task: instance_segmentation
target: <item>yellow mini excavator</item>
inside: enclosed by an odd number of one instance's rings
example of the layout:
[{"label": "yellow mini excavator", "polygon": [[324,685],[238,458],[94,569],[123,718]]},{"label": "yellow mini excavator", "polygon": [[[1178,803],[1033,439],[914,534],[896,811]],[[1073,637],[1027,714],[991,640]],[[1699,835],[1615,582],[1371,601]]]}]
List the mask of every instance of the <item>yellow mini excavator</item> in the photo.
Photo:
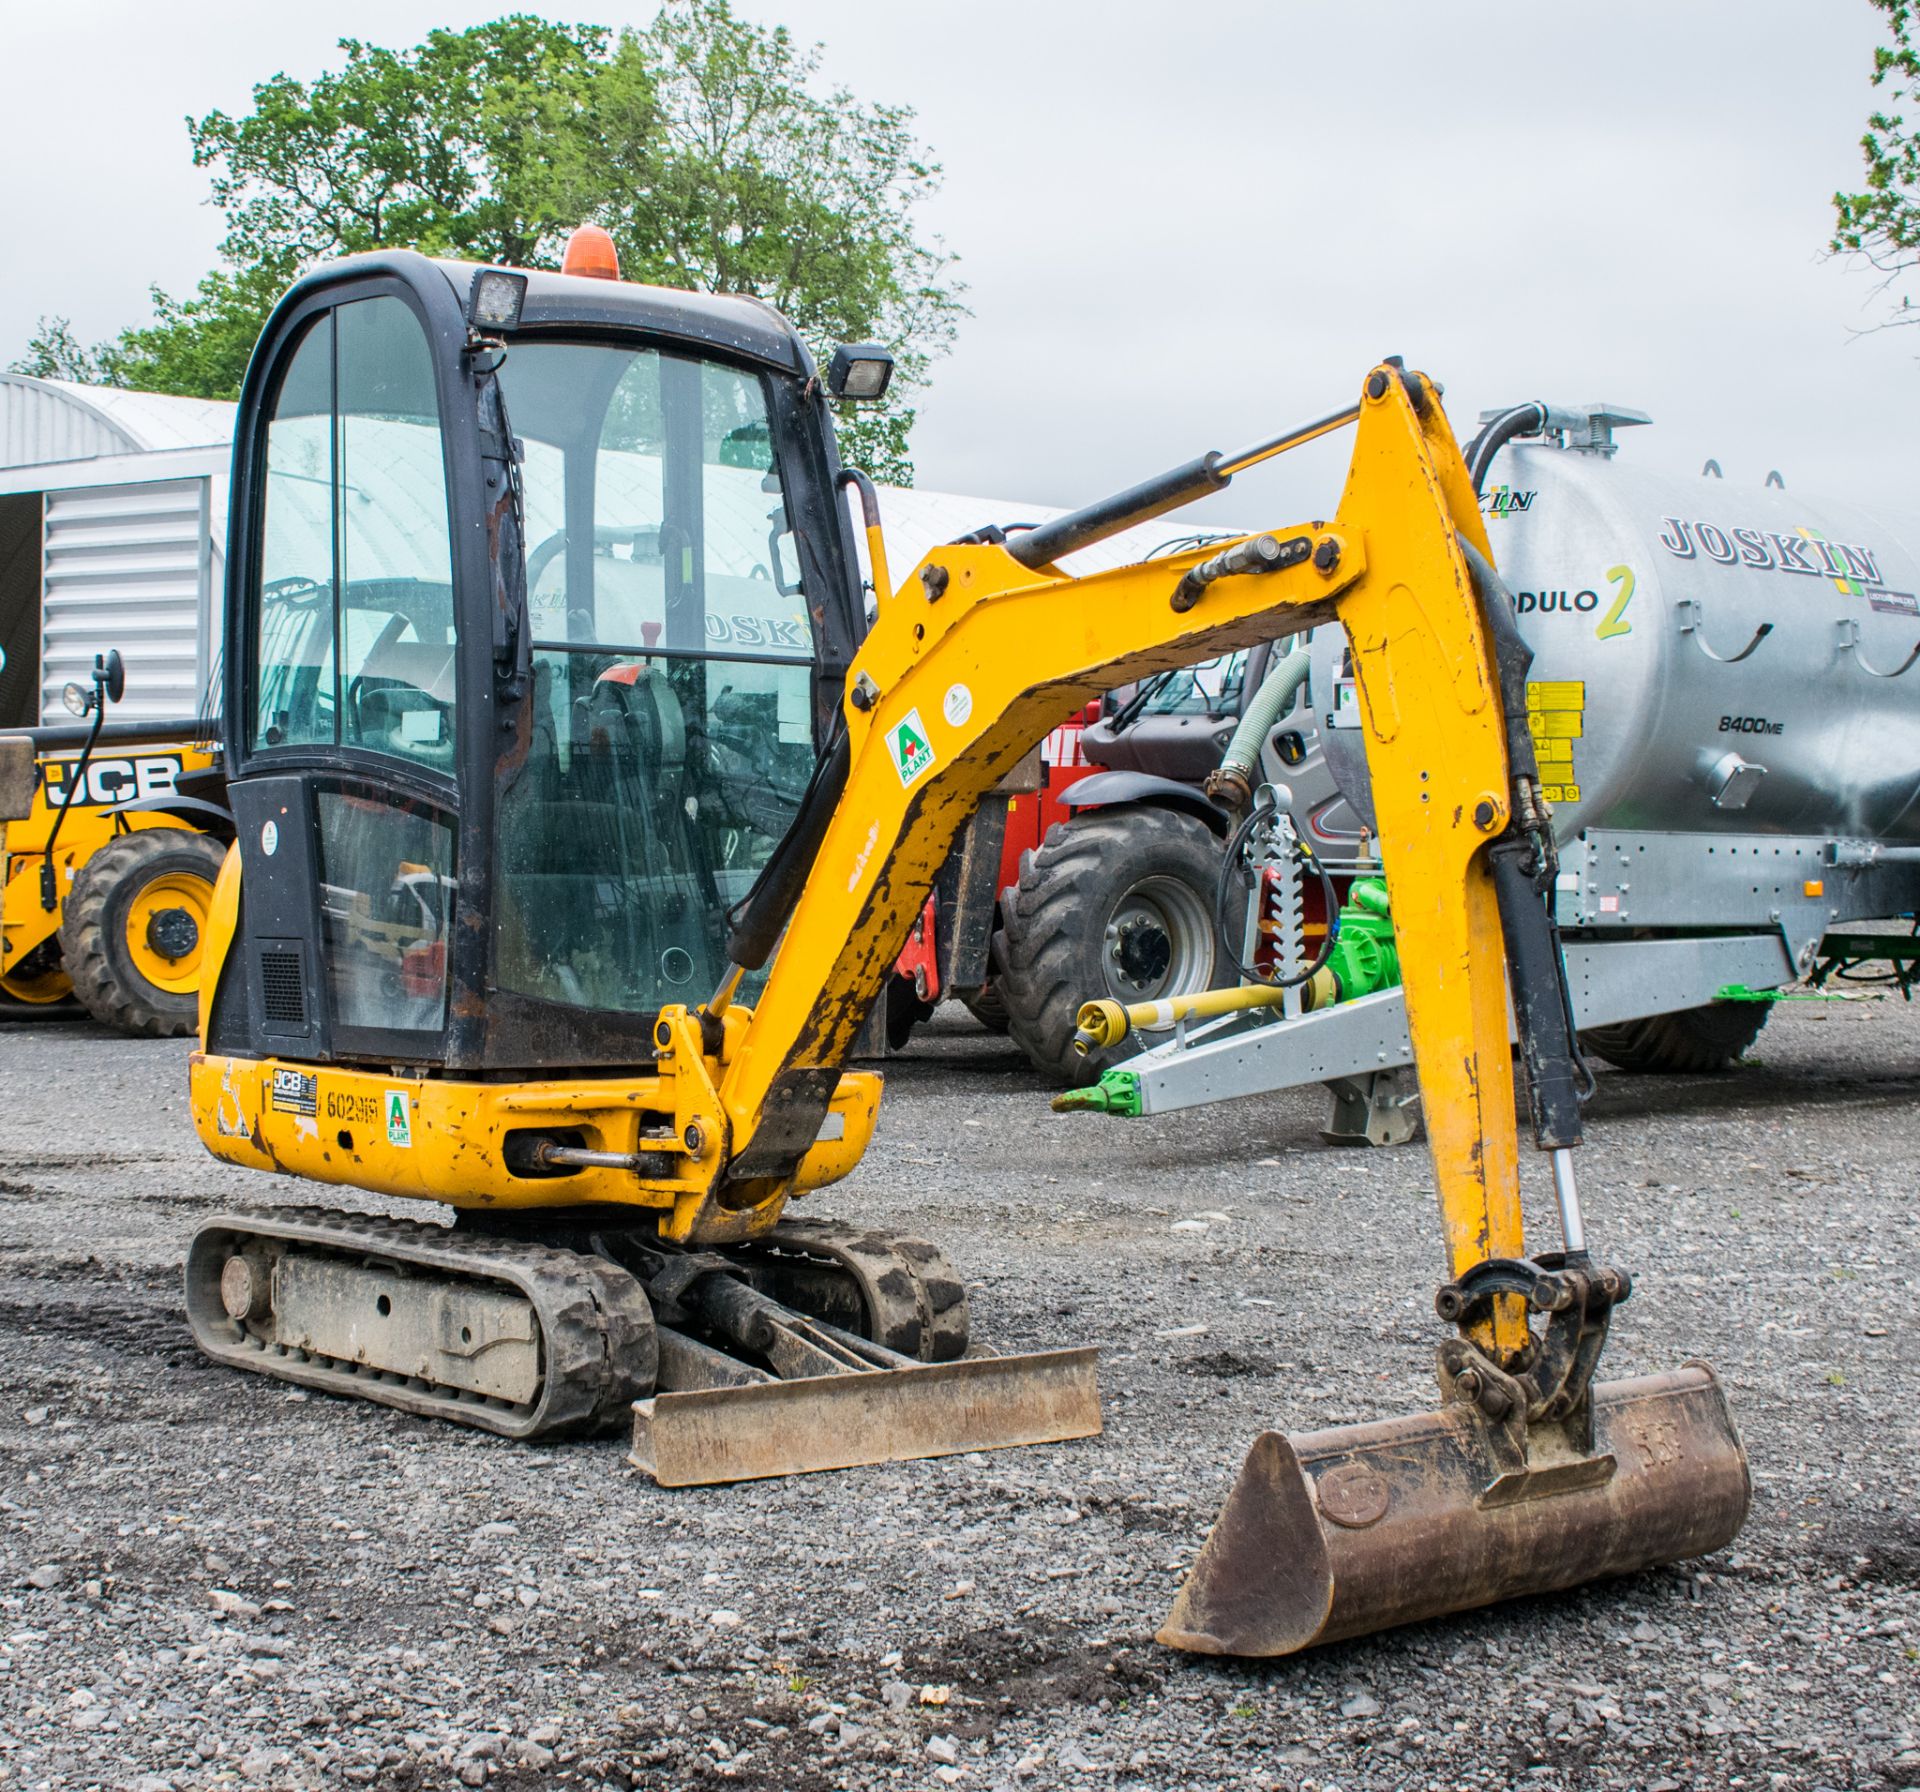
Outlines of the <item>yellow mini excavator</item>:
[{"label": "yellow mini excavator", "polygon": [[[1524,655],[1435,386],[1391,360],[1370,371],[1353,405],[1230,457],[1212,454],[1039,528],[981,533],[934,552],[895,590],[868,481],[837,462],[829,405],[884,392],[886,353],[843,347],[823,376],[785,320],[756,302],[382,253],[321,267],[285,296],[256,350],[240,406],[232,490],[225,746],[238,839],[215,889],[191,1100],[204,1142],[228,1162],[455,1208],[452,1227],[295,1206],[219,1214],[190,1243],[186,1303],[198,1343],[218,1361],[523,1438],[634,1420],[636,1462],[675,1485],[1084,1436],[1100,1428],[1091,1351],[997,1357],[970,1350],[964,1287],[935,1246],[789,1211],[856,1165],[873,1132],[880,1078],[846,1068],[869,1008],[975,806],[1067,712],[1114,685],[1338,617],[1352,639],[1449,1259],[1438,1412],[1304,1438],[1261,1436],[1163,1635],[1180,1648],[1261,1654],[1718,1548],[1745,1517],[1747,1464],[1708,1369],[1600,1385],[1593,1370],[1627,1278],[1588,1255],[1571,1170],[1580,1089],[1558,948],[1542,898],[1554,861],[1525,724]],[[1346,425],[1356,429],[1351,470],[1334,517],[1082,578],[1061,557],[1223,486],[1237,471]],[[1506,1009],[1511,985],[1538,1143],[1552,1152],[1566,1249],[1524,1255]],[[850,488],[859,496],[878,606],[864,626]]]}]

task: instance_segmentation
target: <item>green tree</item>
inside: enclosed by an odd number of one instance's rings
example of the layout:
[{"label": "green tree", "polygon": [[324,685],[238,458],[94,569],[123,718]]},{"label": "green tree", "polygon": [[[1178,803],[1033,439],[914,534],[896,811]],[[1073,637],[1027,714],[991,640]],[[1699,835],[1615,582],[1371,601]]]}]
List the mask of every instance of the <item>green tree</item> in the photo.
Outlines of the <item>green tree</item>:
[{"label": "green tree", "polygon": [[836,340],[879,339],[895,350],[901,368],[887,405],[842,418],[844,451],[882,478],[909,483],[912,400],[963,314],[948,254],[916,232],[914,212],[939,181],[904,108],[870,105],[820,83],[821,52],[734,16],[728,0],[669,0],[649,27],[618,33],[515,15],[398,51],[343,39],[344,65],[304,83],[281,73],[255,87],[251,112],[188,120],[195,163],[211,172],[213,201],[226,217],[220,265],[184,300],[154,290],[155,320],[89,351],[44,320],[27,360],[124,385],[218,397],[236,396],[252,344],[276,296],[313,260],[388,245],[507,265],[556,267],[570,227],[590,218],[613,232],[629,278],[763,298],[787,313],[822,358]]},{"label": "green tree", "polygon": [[76,338],[67,317],[42,315],[24,353],[9,364],[9,371],[37,378],[70,381],[85,384],[115,384],[115,358],[109,346],[86,347]]},{"label": "green tree", "polygon": [[[1866,168],[1865,191],[1834,194],[1836,228],[1829,245],[1833,252],[1859,256],[1882,275],[1881,290],[1891,293],[1920,263],[1920,135],[1909,125],[1905,110],[1920,102],[1920,51],[1914,42],[1915,8],[1912,0],[1871,0],[1885,16],[1891,41],[1875,48],[1872,83],[1885,97],[1871,112],[1861,146]],[[1899,324],[1920,321],[1920,311],[1908,295],[1899,294],[1885,322]]]},{"label": "green tree", "polygon": [[885,406],[841,413],[844,452],[883,480],[911,484],[912,394],[924,387],[932,360],[948,348],[963,307],[947,277],[952,258],[916,233],[913,210],[936,189],[940,171],[913,137],[909,109],[860,103],[847,89],[820,87],[821,49],[799,47],[784,28],[765,30],[734,15],[727,0],[675,0],[642,32],[623,32],[597,79],[599,141],[574,140],[561,183],[575,215],[600,221],[612,232],[630,277],[686,288],[758,296],[788,315],[822,360],[836,341],[873,339],[892,347],[898,360],[894,394]]}]

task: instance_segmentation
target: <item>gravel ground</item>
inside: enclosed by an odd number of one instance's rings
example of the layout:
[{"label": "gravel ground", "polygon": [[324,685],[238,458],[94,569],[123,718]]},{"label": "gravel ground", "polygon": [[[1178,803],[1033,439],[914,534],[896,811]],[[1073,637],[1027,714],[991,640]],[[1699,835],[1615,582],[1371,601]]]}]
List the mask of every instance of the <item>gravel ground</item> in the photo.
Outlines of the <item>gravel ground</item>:
[{"label": "gravel ground", "polygon": [[[1174,1788],[1920,1786],[1920,1426],[1914,1419],[1920,1016],[1896,1002],[1783,1006],[1748,1066],[1720,1079],[1602,1078],[1582,1174],[1596,1245],[1638,1278],[1607,1358],[1615,1375],[1710,1356],[1727,1381],[1756,1469],[1754,1517],[1736,1547],[1709,1561],[1436,1623],[1268,1666],[1177,1657],[1150,1639],[1251,1438],[1264,1425],[1303,1428],[1429,1406],[1438,1254],[1425,1150],[1334,1154],[1317,1143],[1318,1097],[1303,1092],[1154,1122],[1056,1116],[1009,1048],[949,1012],[892,1066],[879,1138],[856,1177],[818,1199],[818,1211],[924,1231],[945,1244],[974,1284],[975,1333],[1003,1348],[1098,1342],[1108,1430],[1086,1443],[722,1489],[663,1492],[626,1468],[620,1440],[530,1449],[211,1367],[188,1345],[177,1294],[183,1237],[208,1207],[303,1192],[213,1164],[194,1142],[184,1098],[185,1045],[124,1042],[75,1023],[0,1026],[0,1787],[601,1786]],[[1545,1167],[1528,1164],[1530,1212],[1544,1220]]]}]

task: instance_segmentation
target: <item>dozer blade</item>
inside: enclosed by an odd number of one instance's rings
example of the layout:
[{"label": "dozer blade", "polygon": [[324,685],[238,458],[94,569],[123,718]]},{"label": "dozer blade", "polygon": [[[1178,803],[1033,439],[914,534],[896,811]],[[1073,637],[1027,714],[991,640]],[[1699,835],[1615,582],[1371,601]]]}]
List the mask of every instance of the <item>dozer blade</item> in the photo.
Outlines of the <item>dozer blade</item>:
[{"label": "dozer blade", "polygon": [[665,1393],[635,1402],[632,1462],[665,1487],[721,1483],[1070,1440],[1097,1435],[1102,1427],[1093,1348],[1045,1352]]},{"label": "dozer blade", "polygon": [[1272,1657],[1521,1595],[1541,1594],[1710,1552],[1732,1540],[1746,1516],[1751,1495],[1747,1460],[1720,1385],[1709,1368],[1696,1364],[1668,1373],[1592,1386],[1592,1450],[1558,1447],[1542,1427],[1518,1461],[1499,1430],[1464,1403],[1405,1418],[1287,1437],[1270,1431],[1258,1437],[1158,1640],[1172,1647],[1209,1654]]}]

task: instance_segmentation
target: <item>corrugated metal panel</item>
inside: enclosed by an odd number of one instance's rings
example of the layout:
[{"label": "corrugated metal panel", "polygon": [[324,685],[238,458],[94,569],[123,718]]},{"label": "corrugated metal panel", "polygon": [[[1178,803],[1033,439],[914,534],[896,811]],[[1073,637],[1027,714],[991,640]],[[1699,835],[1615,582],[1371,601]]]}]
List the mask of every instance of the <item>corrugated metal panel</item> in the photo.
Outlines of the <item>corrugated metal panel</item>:
[{"label": "corrugated metal panel", "polygon": [[191,715],[198,708],[206,662],[204,632],[209,602],[210,561],[208,480],[184,480],[48,492],[43,535],[44,592],[42,711],[47,721],[71,720],[60,698],[65,683],[89,678],[95,654],[118,647],[127,666],[126,696],[114,715],[125,720]]},{"label": "corrugated metal panel", "polygon": [[0,465],[15,466],[89,458],[138,450],[146,445],[98,409],[81,402],[54,383],[0,373]]},{"label": "corrugated metal panel", "polygon": [[135,392],[0,372],[0,467],[32,466],[175,448],[223,444],[231,440],[235,405],[221,401]]},{"label": "corrugated metal panel", "polygon": [[73,402],[93,409],[142,449],[156,450],[230,443],[237,406],[234,402],[179,395],[162,394],[52,380],[43,383],[68,397]]}]

